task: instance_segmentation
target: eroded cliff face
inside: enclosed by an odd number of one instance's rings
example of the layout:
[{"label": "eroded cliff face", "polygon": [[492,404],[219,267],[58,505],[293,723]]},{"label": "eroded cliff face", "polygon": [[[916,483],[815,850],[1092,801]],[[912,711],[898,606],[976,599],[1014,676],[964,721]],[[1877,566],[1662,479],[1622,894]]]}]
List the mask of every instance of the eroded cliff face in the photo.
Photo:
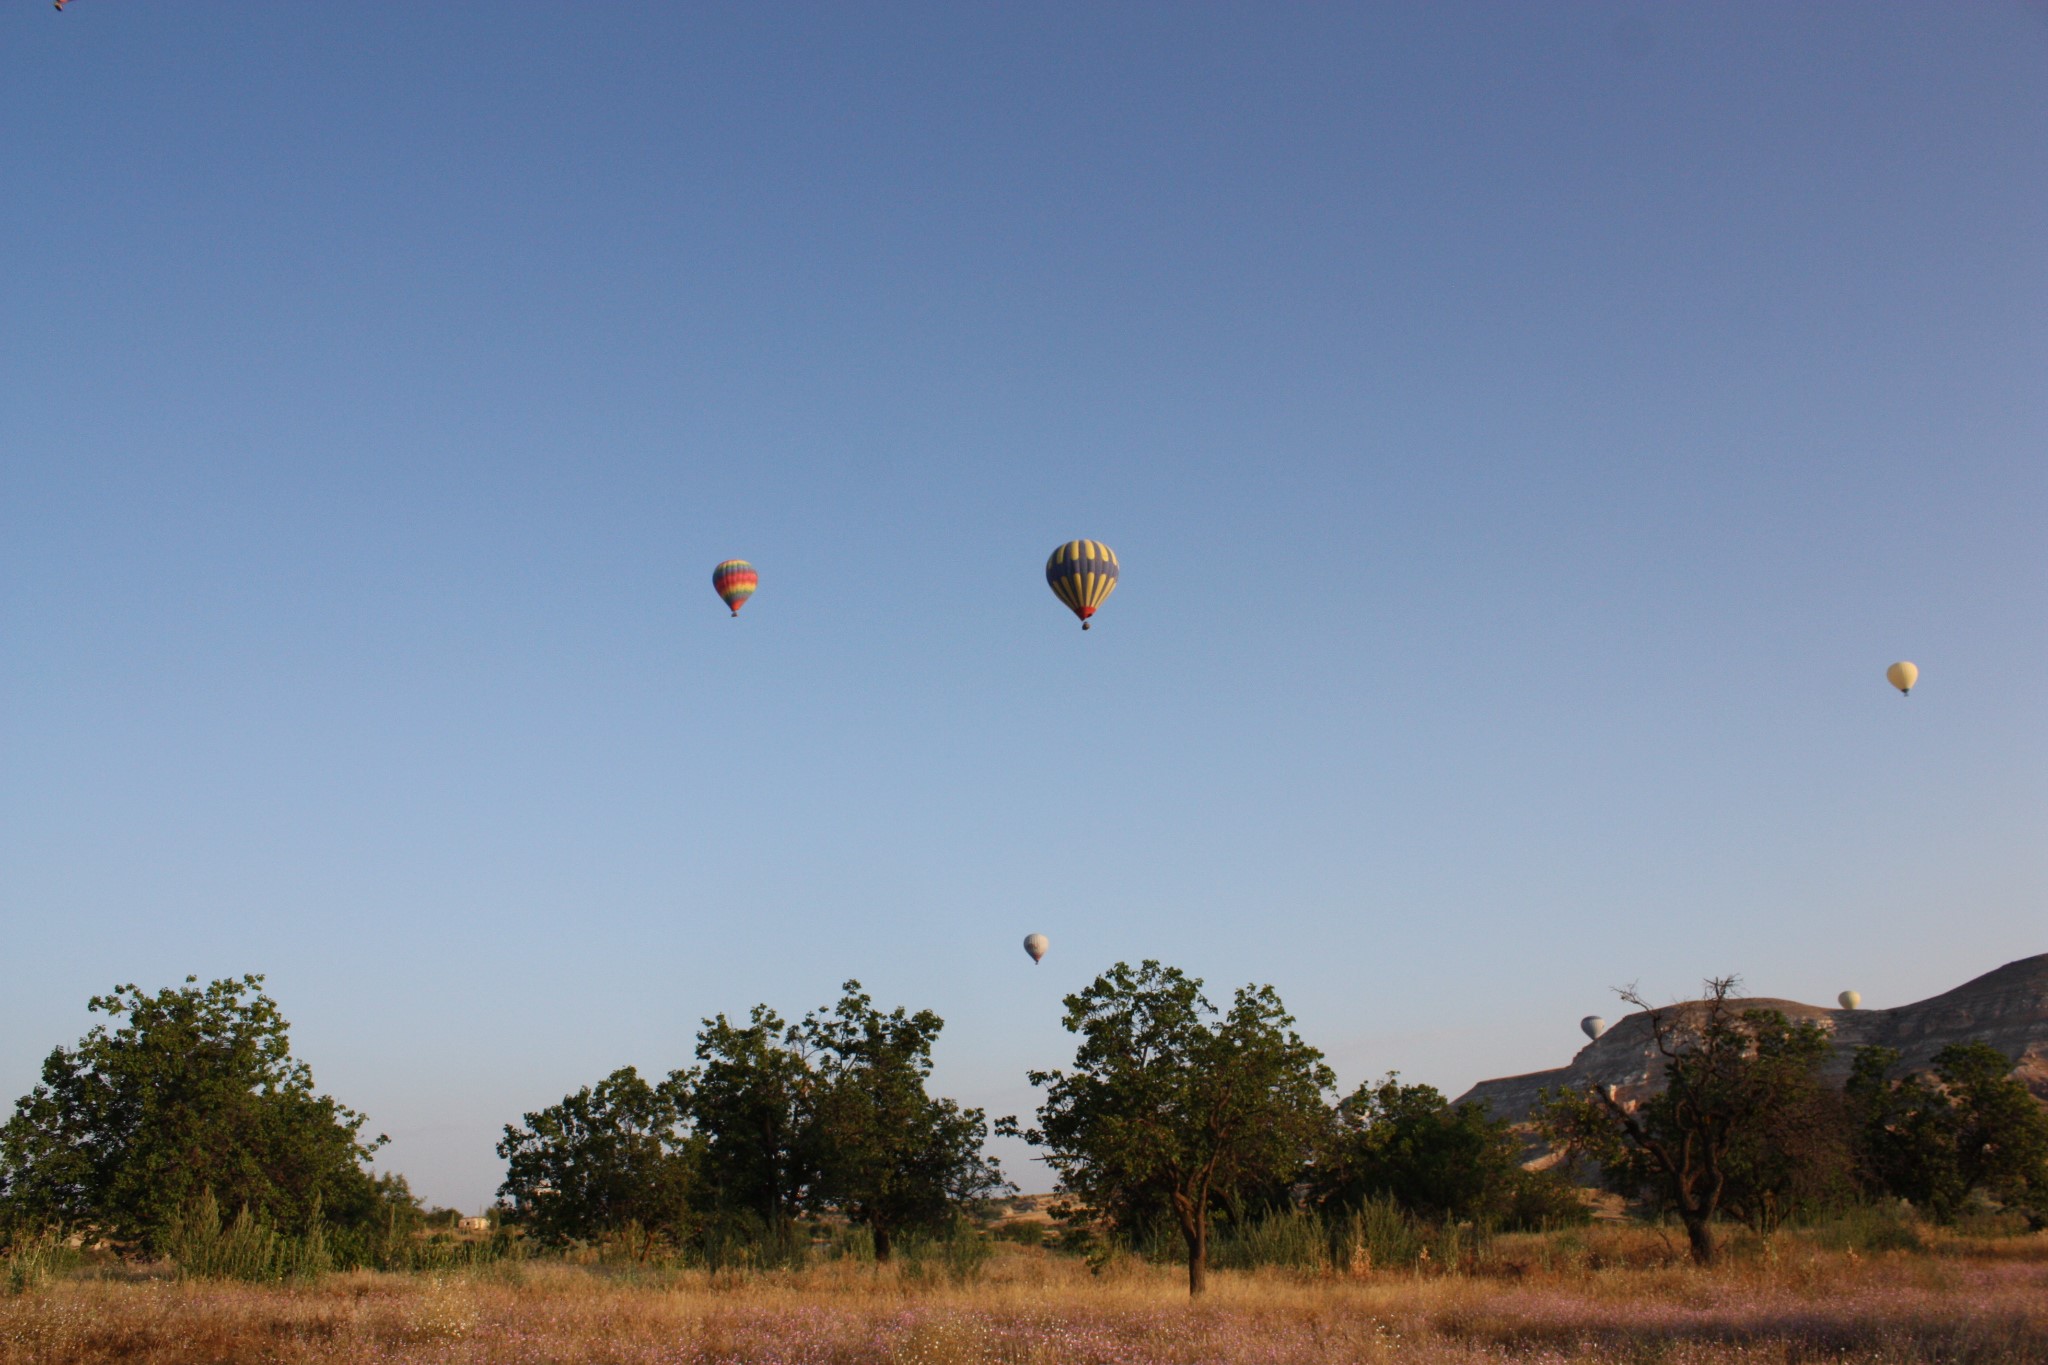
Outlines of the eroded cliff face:
[{"label": "eroded cliff face", "polygon": [[[1776,999],[1744,999],[1739,1008],[1777,1009],[1793,1020],[1817,1020],[1832,1031],[1836,1041],[1825,1070],[1838,1082],[1847,1076],[1856,1048],[1875,1045],[1898,1049],[1904,1067],[1924,1070],[1943,1047],[1959,1042],[1984,1041],[2016,1061],[2014,1072],[2040,1099],[2048,1100],[2048,953],[2015,961],[1931,999],[1887,1010],[1839,1010]],[[1495,1115],[1518,1123],[1527,1119],[1542,1089],[1616,1087],[1619,1099],[1642,1098],[1662,1087],[1662,1067],[1646,1014],[1639,1012],[1620,1019],[1562,1068],[1479,1082],[1458,1101],[1484,1100]]]}]

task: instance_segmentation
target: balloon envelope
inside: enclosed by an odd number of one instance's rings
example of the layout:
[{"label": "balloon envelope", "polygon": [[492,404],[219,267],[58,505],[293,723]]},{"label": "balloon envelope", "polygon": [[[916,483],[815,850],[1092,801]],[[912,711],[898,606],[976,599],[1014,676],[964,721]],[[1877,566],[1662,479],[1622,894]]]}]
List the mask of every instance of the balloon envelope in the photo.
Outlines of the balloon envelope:
[{"label": "balloon envelope", "polygon": [[1854,1010],[1860,1007],[1861,996],[1859,992],[1852,990],[1845,990],[1839,994],[1838,999],[1840,1006],[1846,1010]]},{"label": "balloon envelope", "polygon": [[1053,552],[1046,565],[1046,579],[1053,592],[1081,619],[1084,630],[1089,628],[1089,619],[1115,588],[1120,566],[1115,552],[1099,541],[1078,540],[1062,545]]},{"label": "balloon envelope", "polygon": [[1894,662],[1887,670],[1886,675],[1889,682],[1903,694],[1909,695],[1911,688],[1917,683],[1918,671],[1916,665],[1908,661]]},{"label": "balloon envelope", "polygon": [[1580,1021],[1580,1027],[1589,1039],[1597,1040],[1607,1028],[1607,1022],[1600,1016],[1587,1016]]},{"label": "balloon envelope", "polygon": [[722,562],[713,570],[713,587],[735,616],[757,589],[758,573],[750,563],[736,559]]},{"label": "balloon envelope", "polygon": [[1041,961],[1049,947],[1049,939],[1044,934],[1034,933],[1027,936],[1023,941],[1023,948],[1036,964]]}]

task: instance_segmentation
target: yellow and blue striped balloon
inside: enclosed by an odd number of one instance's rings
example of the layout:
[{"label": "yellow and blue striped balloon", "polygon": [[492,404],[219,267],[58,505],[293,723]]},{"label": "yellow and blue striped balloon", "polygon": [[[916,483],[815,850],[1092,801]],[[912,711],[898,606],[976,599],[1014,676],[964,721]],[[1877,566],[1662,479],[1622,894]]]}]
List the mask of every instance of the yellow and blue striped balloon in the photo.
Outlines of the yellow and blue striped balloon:
[{"label": "yellow and blue striped balloon", "polygon": [[1119,574],[1119,562],[1114,551],[1099,541],[1075,540],[1061,546],[1053,552],[1046,565],[1046,578],[1052,590],[1081,620],[1083,630],[1090,629],[1089,619],[1115,588]]}]

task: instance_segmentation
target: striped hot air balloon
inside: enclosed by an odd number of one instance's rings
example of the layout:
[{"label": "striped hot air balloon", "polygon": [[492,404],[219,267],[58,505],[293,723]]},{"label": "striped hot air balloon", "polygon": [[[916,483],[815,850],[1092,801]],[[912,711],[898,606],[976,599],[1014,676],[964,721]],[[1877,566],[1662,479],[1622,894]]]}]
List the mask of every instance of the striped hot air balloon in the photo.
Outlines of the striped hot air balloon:
[{"label": "striped hot air balloon", "polygon": [[1083,630],[1090,628],[1089,619],[1115,588],[1119,574],[1119,562],[1114,551],[1100,541],[1076,540],[1063,545],[1053,552],[1046,565],[1046,578],[1052,590],[1081,620]]},{"label": "striped hot air balloon", "polygon": [[740,609],[755,592],[758,584],[758,574],[751,564],[743,560],[734,559],[720,563],[714,570],[712,581],[714,588],[736,617]]}]

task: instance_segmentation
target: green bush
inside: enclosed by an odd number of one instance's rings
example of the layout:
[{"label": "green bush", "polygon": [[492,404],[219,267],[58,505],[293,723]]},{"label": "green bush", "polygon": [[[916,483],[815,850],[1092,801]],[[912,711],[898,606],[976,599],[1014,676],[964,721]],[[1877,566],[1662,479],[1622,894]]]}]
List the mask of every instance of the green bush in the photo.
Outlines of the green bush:
[{"label": "green bush", "polygon": [[997,1239],[1026,1246],[1042,1246],[1047,1241],[1047,1227],[1043,1223],[1027,1221],[1015,1221],[996,1225],[991,1234]]}]

